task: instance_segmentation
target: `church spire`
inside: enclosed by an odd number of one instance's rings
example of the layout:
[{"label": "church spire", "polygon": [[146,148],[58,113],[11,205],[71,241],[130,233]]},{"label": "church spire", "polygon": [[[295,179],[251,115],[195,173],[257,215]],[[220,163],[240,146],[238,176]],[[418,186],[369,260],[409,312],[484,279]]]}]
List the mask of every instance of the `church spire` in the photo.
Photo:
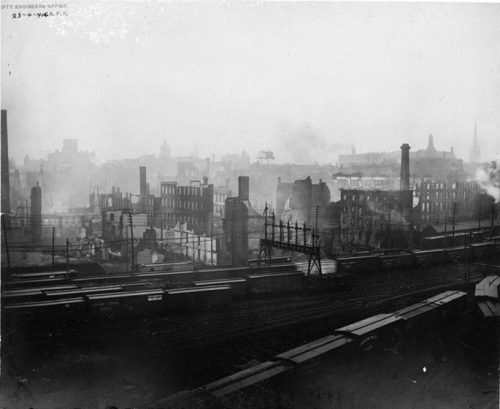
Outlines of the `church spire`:
[{"label": "church spire", "polygon": [[480,149],[477,134],[477,123],[475,119],[474,126],[474,133],[472,146],[470,150],[470,161],[471,163],[475,163],[480,162]]}]

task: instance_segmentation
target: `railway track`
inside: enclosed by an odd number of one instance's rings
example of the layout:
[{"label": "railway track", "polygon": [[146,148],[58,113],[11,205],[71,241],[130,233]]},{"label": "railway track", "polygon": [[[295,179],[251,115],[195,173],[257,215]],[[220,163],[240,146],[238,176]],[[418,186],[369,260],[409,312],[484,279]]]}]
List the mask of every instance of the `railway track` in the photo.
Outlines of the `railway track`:
[{"label": "railway track", "polygon": [[[204,345],[223,342],[228,339],[284,328],[312,325],[320,320],[324,320],[323,326],[330,325],[329,321],[341,322],[355,315],[359,316],[375,310],[379,310],[396,302],[404,303],[405,299],[428,295],[449,288],[459,287],[465,285],[463,266],[458,264],[451,266],[439,266],[418,274],[414,271],[392,272],[375,276],[359,276],[355,293],[349,291],[318,294],[282,296],[241,301],[232,305],[230,309],[209,311],[192,315],[155,315],[138,321],[116,322],[111,321],[74,323],[57,329],[49,341],[59,340],[66,343],[72,338],[77,342],[83,341],[103,343],[113,342],[123,339],[149,342],[153,340],[172,351],[183,350]],[[471,281],[480,280],[483,274],[479,271],[471,272]],[[41,342],[39,337],[36,342]]]}]

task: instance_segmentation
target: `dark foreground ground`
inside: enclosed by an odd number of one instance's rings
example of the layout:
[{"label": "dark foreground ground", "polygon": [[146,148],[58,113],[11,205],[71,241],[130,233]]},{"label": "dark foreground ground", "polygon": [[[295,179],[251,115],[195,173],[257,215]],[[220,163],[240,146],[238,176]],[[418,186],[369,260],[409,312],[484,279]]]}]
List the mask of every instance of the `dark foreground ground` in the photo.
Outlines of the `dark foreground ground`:
[{"label": "dark foreground ground", "polygon": [[294,372],[288,376],[250,388],[224,399],[221,407],[236,408],[278,408],[285,409],[305,408],[320,409],[324,408],[347,409],[357,408],[382,409],[390,408],[399,409],[475,409],[491,409],[499,407],[498,391],[498,357],[494,323],[487,323],[474,313],[470,311],[450,325],[431,329],[424,333],[408,334],[389,339],[359,354],[351,356],[334,356]]},{"label": "dark foreground ground", "polygon": [[[290,376],[250,388],[221,403],[222,407],[237,408],[448,408],[498,408],[498,358],[495,325],[482,320],[472,305],[468,311],[451,324],[433,328],[414,334],[398,336],[387,340],[360,354],[332,357],[295,372]],[[173,354],[149,343],[117,345],[113,347],[86,345],[68,348],[23,348],[23,355],[15,358],[16,365],[11,365],[12,360],[2,360],[1,407],[10,409],[105,408],[113,404],[119,409],[136,407],[140,408],[157,407],[151,403],[179,390],[192,388],[265,359],[266,355],[290,348],[302,335],[283,333],[281,338],[274,332],[266,340],[265,336],[236,340],[220,345]]]},{"label": "dark foreground ground", "polygon": [[[462,265],[457,264],[435,269],[382,274],[359,283],[357,292],[331,293],[256,300],[232,307],[229,311],[208,312],[188,319],[166,317],[156,320],[123,320],[113,330],[111,323],[89,324],[85,329],[77,324],[53,336],[46,333],[38,340],[33,322],[21,331],[19,325],[9,346],[4,335],[2,345],[0,408],[18,409],[93,409],[114,406],[119,408],[161,408],[153,403],[178,391],[192,389],[269,359],[279,353],[329,334],[336,328],[382,311],[389,312],[447,289],[435,286],[431,293],[419,292],[423,288],[448,283],[454,287],[463,276]],[[280,380],[249,389],[225,403],[226,407],[313,408],[498,408],[498,360],[495,328],[480,318],[471,299],[469,309],[457,322],[387,342],[362,354],[332,358]],[[402,291],[414,295],[395,300],[395,306],[386,302],[387,296]],[[216,334],[228,334],[228,328],[244,335],[224,339]],[[92,338],[92,331],[98,331],[99,336]],[[153,336],[161,325],[160,336]],[[484,273],[476,272],[477,278]]]}]

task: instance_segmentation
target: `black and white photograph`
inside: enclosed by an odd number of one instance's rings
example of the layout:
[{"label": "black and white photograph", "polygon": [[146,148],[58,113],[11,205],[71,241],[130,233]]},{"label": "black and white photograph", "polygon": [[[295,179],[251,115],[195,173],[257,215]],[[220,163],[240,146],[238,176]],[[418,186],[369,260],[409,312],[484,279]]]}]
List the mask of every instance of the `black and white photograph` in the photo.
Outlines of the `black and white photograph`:
[{"label": "black and white photograph", "polygon": [[0,409],[497,409],[500,405],[500,2],[305,1],[1,0],[1,176]]}]

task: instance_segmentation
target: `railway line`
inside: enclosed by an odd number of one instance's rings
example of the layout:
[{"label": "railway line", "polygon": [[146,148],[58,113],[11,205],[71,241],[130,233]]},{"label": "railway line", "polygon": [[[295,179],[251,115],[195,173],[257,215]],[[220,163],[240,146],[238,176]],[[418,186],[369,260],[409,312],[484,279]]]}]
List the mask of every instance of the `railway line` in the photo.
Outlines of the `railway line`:
[{"label": "railway line", "polygon": [[[23,341],[35,343],[57,343],[59,339],[65,343],[85,341],[103,343],[123,339],[154,343],[172,351],[184,350],[284,328],[315,327],[328,327],[392,305],[402,306],[413,298],[450,288],[465,288],[466,268],[471,281],[480,280],[490,264],[497,264],[499,242],[495,240],[471,246],[355,258],[345,258],[327,262],[329,268],[338,272],[320,277],[307,277],[296,271],[299,267],[293,264],[257,265],[227,269],[192,270],[192,265],[161,266],[160,272],[156,267],[139,273],[80,276],[73,271],[56,271],[21,273],[4,283],[2,292],[6,334],[17,332]],[[461,258],[475,258],[476,264],[468,268],[466,262],[460,262]],[[345,277],[346,289],[339,286]]]},{"label": "railway line", "polygon": [[[256,363],[271,360],[283,351],[325,336],[338,328],[377,313],[392,311],[449,289],[466,289],[465,264],[457,262],[446,265],[356,275],[355,285],[352,289],[334,290],[310,284],[327,282],[328,278],[310,277],[305,279],[305,284],[301,291],[238,297],[229,305],[201,311],[158,311],[145,314],[131,313],[125,317],[114,315],[83,316],[69,320],[50,319],[43,321],[30,319],[16,323],[12,337],[4,333],[5,347],[20,340],[16,347],[19,351],[32,351],[34,355],[42,354],[57,355],[59,350],[68,351],[83,351],[87,349],[110,352],[116,362],[120,362],[132,354],[147,354],[172,365],[179,359],[178,375],[184,387],[197,387]],[[470,267],[470,282],[479,281],[487,270],[490,262],[500,264],[497,259],[484,258],[485,266],[475,265]],[[11,291],[25,291],[30,289],[19,288]],[[102,288],[116,284],[105,283]],[[78,284],[65,283],[66,287]],[[101,286],[89,284],[89,288]]]},{"label": "railway line", "polygon": [[[306,290],[300,293],[276,295],[268,297],[242,299],[231,304],[231,308],[226,308],[203,311],[196,314],[186,313],[153,313],[146,318],[140,316],[136,319],[121,321],[115,317],[98,319],[94,318],[58,326],[48,341],[53,342],[55,338],[67,341],[72,338],[94,342],[106,343],[118,339],[152,340],[156,343],[172,351],[188,349],[260,332],[271,331],[286,327],[296,327],[305,325],[314,327],[320,321],[322,326],[328,327],[335,322],[345,322],[353,317],[379,310],[390,305],[404,305],[406,300],[451,288],[461,288],[465,286],[463,265],[458,264],[433,267],[424,271],[412,270],[382,274],[358,276],[356,287],[350,291],[319,293],[312,290]],[[471,273],[471,281],[482,279],[483,273],[477,269]],[[42,333],[46,323],[30,323]],[[36,342],[43,342],[43,338],[37,337]]]}]

